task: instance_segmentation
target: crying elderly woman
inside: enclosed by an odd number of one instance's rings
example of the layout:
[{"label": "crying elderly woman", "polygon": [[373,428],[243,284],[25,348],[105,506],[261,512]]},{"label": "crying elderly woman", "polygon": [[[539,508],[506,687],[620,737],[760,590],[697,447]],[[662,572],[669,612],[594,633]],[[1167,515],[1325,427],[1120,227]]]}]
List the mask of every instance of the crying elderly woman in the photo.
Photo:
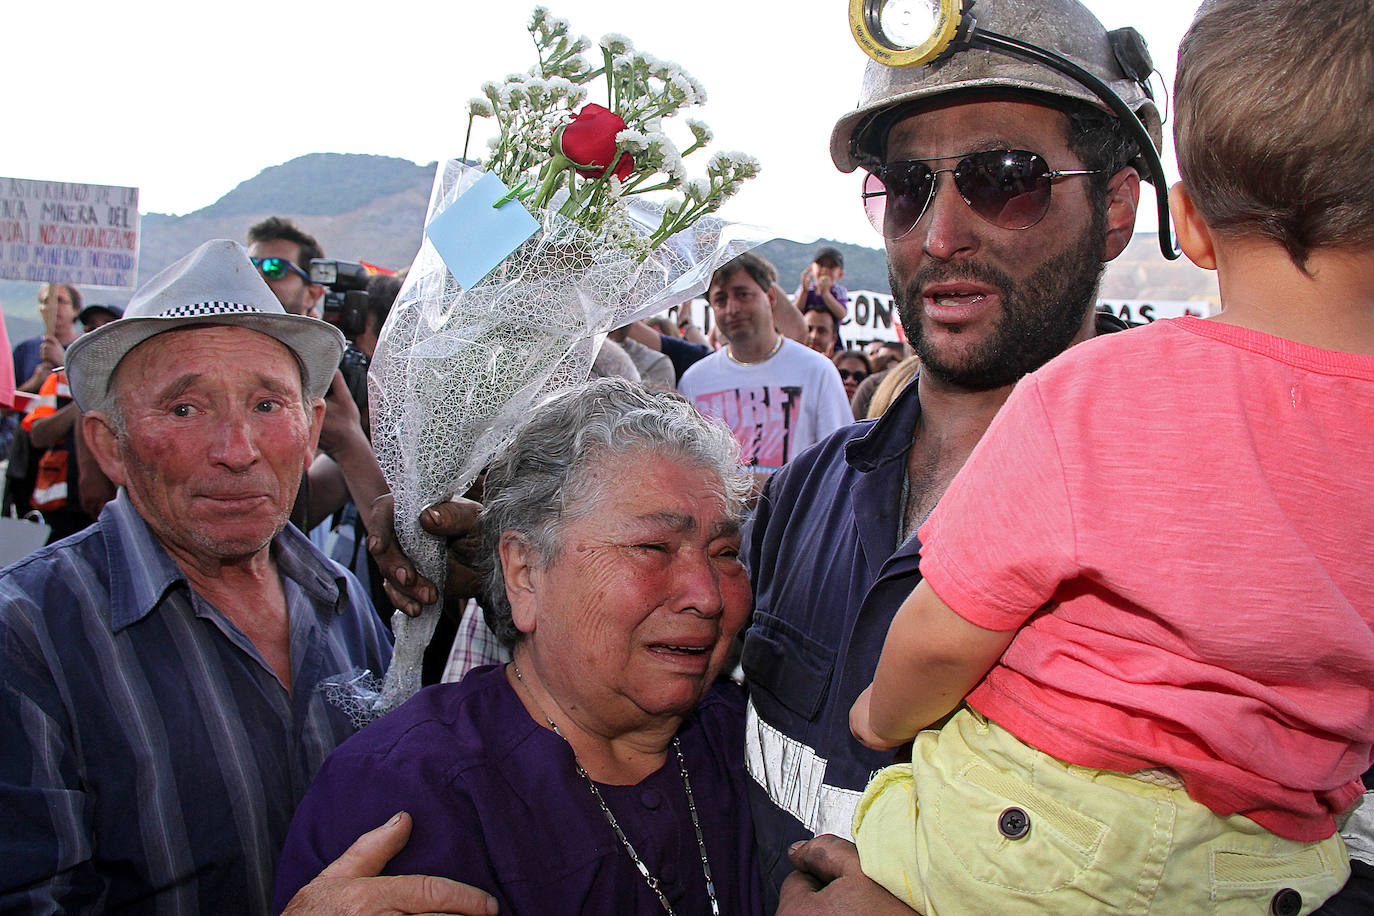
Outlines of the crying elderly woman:
[{"label": "crying elderly woman", "polygon": [[733,685],[716,683],[733,637],[750,610],[749,583],[739,559],[739,524],[748,481],[736,471],[737,448],[729,431],[704,419],[681,397],[607,377],[573,390],[536,409],[487,473],[482,526],[491,568],[485,605],[492,629],[514,651],[511,664],[476,669],[459,683],[431,687],[342,745],[326,761],[294,819],[278,875],[277,900],[286,900],[365,832],[405,809],[415,823],[409,844],[390,864],[387,873],[444,875],[494,894],[503,914],[754,914],[762,912],[743,768],[743,700]]}]

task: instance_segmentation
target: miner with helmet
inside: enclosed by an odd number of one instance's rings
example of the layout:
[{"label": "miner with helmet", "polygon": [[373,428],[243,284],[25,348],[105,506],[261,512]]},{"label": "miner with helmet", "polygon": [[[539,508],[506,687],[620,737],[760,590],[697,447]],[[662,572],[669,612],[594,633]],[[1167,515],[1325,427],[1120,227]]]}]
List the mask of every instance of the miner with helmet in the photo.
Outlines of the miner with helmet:
[{"label": "miner with helmet", "polygon": [[906,908],[861,876],[851,847],[829,840],[788,852],[797,841],[827,833],[848,837],[855,804],[871,773],[890,762],[891,755],[867,750],[850,736],[849,709],[871,679],[890,621],[920,579],[916,527],[939,500],[1019,378],[1102,329],[1093,305],[1104,264],[1121,254],[1132,236],[1143,172],[1141,141],[1146,134],[1158,147],[1160,118],[1139,71],[1144,43],[1134,31],[1111,34],[1076,0],[979,0],[977,25],[1060,54],[1106,83],[1140,121],[1134,127],[1112,112],[1095,91],[1042,65],[987,50],[966,49],[924,66],[902,68],[869,62],[858,108],[838,120],[831,139],[832,158],[843,171],[867,170],[863,202],[885,241],[891,286],[904,328],[923,371],[876,423],[860,423],[831,435],[770,480],[745,540],[756,605],[741,661],[751,691],[746,750],[757,842],[773,889],[798,865],[782,896],[783,911]]}]

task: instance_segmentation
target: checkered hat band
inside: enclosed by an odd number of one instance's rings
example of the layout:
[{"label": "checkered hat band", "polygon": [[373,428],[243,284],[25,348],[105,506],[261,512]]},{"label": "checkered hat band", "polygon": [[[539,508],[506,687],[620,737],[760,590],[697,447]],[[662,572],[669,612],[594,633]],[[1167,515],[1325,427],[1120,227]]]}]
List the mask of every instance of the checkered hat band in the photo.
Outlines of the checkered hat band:
[{"label": "checkered hat band", "polygon": [[258,313],[263,311],[256,306],[232,302],[220,301],[211,301],[177,306],[160,313],[157,317],[169,318],[192,317],[207,315],[217,315],[229,313]]}]

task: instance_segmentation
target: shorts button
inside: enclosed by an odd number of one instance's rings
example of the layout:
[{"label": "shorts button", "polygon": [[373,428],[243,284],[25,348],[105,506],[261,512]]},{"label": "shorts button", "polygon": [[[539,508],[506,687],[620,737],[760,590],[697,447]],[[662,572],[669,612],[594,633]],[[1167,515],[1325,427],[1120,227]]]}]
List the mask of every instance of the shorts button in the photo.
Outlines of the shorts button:
[{"label": "shorts button", "polygon": [[1005,837],[1013,840],[1023,838],[1030,830],[1030,820],[1025,811],[1018,807],[1009,807],[1002,812],[998,820],[998,830]]},{"label": "shorts button", "polygon": [[1302,910],[1302,898],[1299,892],[1288,887],[1277,892],[1271,900],[1270,912],[1276,916],[1297,916]]}]

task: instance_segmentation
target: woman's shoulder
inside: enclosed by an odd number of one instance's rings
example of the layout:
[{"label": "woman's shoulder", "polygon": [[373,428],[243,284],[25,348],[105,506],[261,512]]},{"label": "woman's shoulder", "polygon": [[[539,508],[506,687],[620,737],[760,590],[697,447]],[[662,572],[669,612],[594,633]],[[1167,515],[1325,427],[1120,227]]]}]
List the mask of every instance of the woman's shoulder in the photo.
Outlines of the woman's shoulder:
[{"label": "woman's shoulder", "polygon": [[728,716],[737,715],[742,721],[746,705],[746,695],[743,687],[734,681],[726,678],[720,678],[706,692],[699,705],[698,712],[710,709],[714,715]]},{"label": "woman's shoulder", "polygon": [[331,756],[338,758],[368,758],[389,769],[413,769],[426,766],[434,759],[442,760],[450,772],[487,761],[526,726],[534,726],[507,681],[502,666],[487,666],[473,670],[459,682],[428,686],[393,711],[370,724],[342,744]]},{"label": "woman's shoulder", "polygon": [[746,696],[742,686],[730,680],[721,679],[709,688],[689,719],[689,724],[695,724],[715,744],[727,750],[737,743],[742,753],[746,702]]}]

